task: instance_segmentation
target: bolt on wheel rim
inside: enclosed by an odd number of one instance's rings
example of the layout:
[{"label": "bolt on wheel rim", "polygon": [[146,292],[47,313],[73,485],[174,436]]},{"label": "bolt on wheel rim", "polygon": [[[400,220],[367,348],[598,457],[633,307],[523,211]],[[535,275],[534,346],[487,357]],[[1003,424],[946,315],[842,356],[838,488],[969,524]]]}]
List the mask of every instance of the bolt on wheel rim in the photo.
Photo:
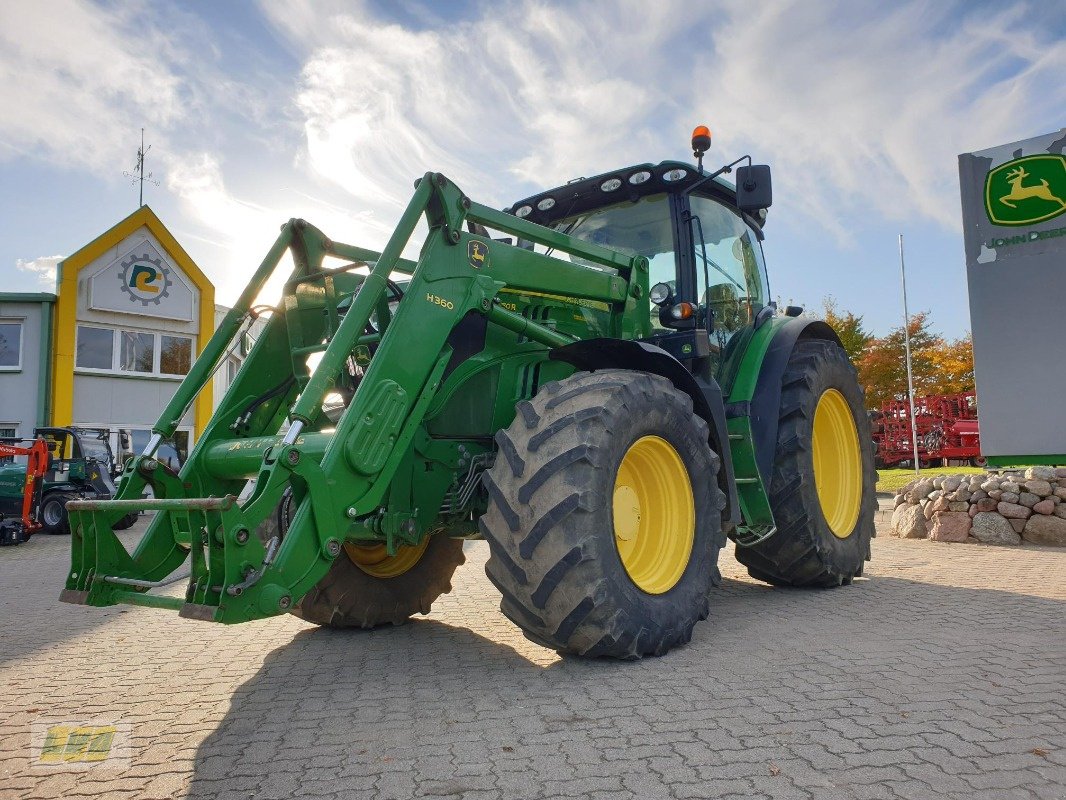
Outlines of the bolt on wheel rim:
[{"label": "bolt on wheel rim", "polygon": [[695,512],[692,488],[687,469],[673,446],[659,436],[643,436],[630,446],[619,465],[615,482],[612,506],[613,531],[617,550],[628,576],[641,590],[650,594],[662,594],[674,587],[682,576],[690,560],[695,535]]}]

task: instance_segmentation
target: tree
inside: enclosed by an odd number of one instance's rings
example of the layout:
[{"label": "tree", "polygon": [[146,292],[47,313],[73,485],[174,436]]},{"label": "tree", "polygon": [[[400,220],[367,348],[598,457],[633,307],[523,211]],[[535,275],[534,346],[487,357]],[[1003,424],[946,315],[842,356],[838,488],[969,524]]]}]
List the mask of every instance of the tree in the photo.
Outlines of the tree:
[{"label": "tree", "polygon": [[839,311],[835,298],[828,296],[823,299],[823,314],[825,322],[830,325],[837,334],[848,356],[855,362],[861,357],[867,346],[875,337],[863,327],[863,318],[848,311]]},{"label": "tree", "polygon": [[[883,338],[870,338],[855,361],[860,381],[866,389],[867,408],[879,408],[887,400],[907,400],[907,381],[904,334],[903,326],[899,326]],[[911,316],[909,327],[913,385],[916,396],[942,393],[941,370],[945,360],[945,343],[942,337],[930,330],[929,312],[923,311]]]},{"label": "tree", "polygon": [[972,335],[968,333],[964,337],[952,342],[945,342],[933,354],[938,376],[938,394],[953,394],[975,390]]}]

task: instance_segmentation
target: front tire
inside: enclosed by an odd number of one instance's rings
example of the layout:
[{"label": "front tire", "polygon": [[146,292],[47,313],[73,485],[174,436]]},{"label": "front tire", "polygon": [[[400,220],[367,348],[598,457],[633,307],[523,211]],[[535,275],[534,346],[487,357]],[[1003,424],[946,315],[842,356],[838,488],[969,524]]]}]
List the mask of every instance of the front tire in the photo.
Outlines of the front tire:
[{"label": "front tire", "polygon": [[833,341],[800,340],[791,355],[783,379],[777,444],[770,488],[771,506],[778,531],[767,539],[751,547],[737,546],[736,556],[754,578],[778,586],[829,587],[849,584],[862,573],[864,561],[870,559],[870,542],[874,532],[876,470],[869,421],[855,370],[843,349]]},{"label": "front tire", "polygon": [[62,492],[53,492],[46,495],[41,503],[40,512],[43,533],[54,535],[69,534],[70,530],[68,516],[66,508],[66,502],[74,498]]},{"label": "front tire", "polygon": [[308,622],[335,628],[373,628],[384,624],[401,625],[417,613],[428,614],[432,605],[441,595],[452,592],[451,579],[458,566],[465,562],[462,540],[432,535],[416,547],[400,547],[395,556],[388,557],[382,544],[372,547],[346,546],[323,579],[302,598],[292,613]]},{"label": "front tire", "polygon": [[564,653],[631,659],[660,654],[689,641],[693,627],[709,613],[709,590],[717,575],[716,561],[721,542],[721,512],[726,500],[717,483],[719,459],[709,447],[707,423],[693,413],[691,399],[662,377],[624,369],[577,374],[546,386],[531,400],[518,403],[515,421],[495,436],[500,452],[485,480],[490,502],[479,526],[491,549],[485,572],[502,593],[501,610],[534,642]]}]

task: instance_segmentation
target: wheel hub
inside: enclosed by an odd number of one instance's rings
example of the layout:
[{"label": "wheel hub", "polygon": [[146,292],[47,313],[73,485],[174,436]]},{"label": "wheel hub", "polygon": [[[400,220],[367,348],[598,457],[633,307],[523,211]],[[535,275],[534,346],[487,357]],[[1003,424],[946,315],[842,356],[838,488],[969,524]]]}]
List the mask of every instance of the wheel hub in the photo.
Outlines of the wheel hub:
[{"label": "wheel hub", "polygon": [[635,585],[648,594],[661,594],[671,589],[681,578],[690,560],[695,534],[695,510],[691,482],[686,468],[675,448],[666,440],[656,436],[644,436],[633,443],[624,456],[617,471],[612,506],[615,543],[624,568]]},{"label": "wheel hub", "polygon": [[822,513],[832,533],[843,540],[852,534],[859,516],[862,496],[862,460],[856,425],[848,402],[837,389],[829,388],[822,394],[816,407],[813,424],[812,447],[815,482]]},{"label": "wheel hub", "polygon": [[414,567],[422,557],[430,543],[428,535],[418,545],[408,546],[402,545],[398,547],[395,555],[389,557],[386,544],[365,545],[345,544],[344,548],[350,560],[360,569],[372,577],[383,578],[392,578],[400,576]]}]

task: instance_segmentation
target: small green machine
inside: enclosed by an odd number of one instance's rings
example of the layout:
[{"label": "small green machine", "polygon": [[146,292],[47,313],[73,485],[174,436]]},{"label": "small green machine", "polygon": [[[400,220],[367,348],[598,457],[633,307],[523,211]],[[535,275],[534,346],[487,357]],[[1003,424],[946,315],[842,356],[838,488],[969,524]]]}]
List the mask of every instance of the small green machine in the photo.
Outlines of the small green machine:
[{"label": "small green machine", "polygon": [[[770,170],[745,157],[711,174],[701,167],[710,134],[698,128],[692,142],[699,163],[642,164],[570,182],[498,211],[475,202],[442,174],[426,173],[382,252],[334,241],[302,219],[289,222],[161,415],[146,450],[126,463],[115,499],[70,501],[73,557],[62,600],[98,607],[122,603],[176,610],[184,617],[232,624],[289,612],[327,627],[370,627],[427,613],[463,560],[463,539],[484,538],[491,548],[486,573],[502,593],[501,609],[532,641],[565,653],[626,658],[662,653],[689,640],[694,624],[710,613],[719,551],[729,536],[752,576],[776,585],[832,587],[851,583],[869,557],[875,500],[872,444],[856,374],[830,327],[771,304],[761,244],[770,195]],[[268,314],[266,325],[180,473],[153,457],[251,318]],[[255,300],[286,251],[295,265],[276,308],[257,307]],[[112,531],[127,513],[158,511],[132,554]],[[421,220],[429,227],[416,262],[400,257]],[[155,591],[184,579],[184,597]],[[736,187],[720,177],[735,170]]]}]

